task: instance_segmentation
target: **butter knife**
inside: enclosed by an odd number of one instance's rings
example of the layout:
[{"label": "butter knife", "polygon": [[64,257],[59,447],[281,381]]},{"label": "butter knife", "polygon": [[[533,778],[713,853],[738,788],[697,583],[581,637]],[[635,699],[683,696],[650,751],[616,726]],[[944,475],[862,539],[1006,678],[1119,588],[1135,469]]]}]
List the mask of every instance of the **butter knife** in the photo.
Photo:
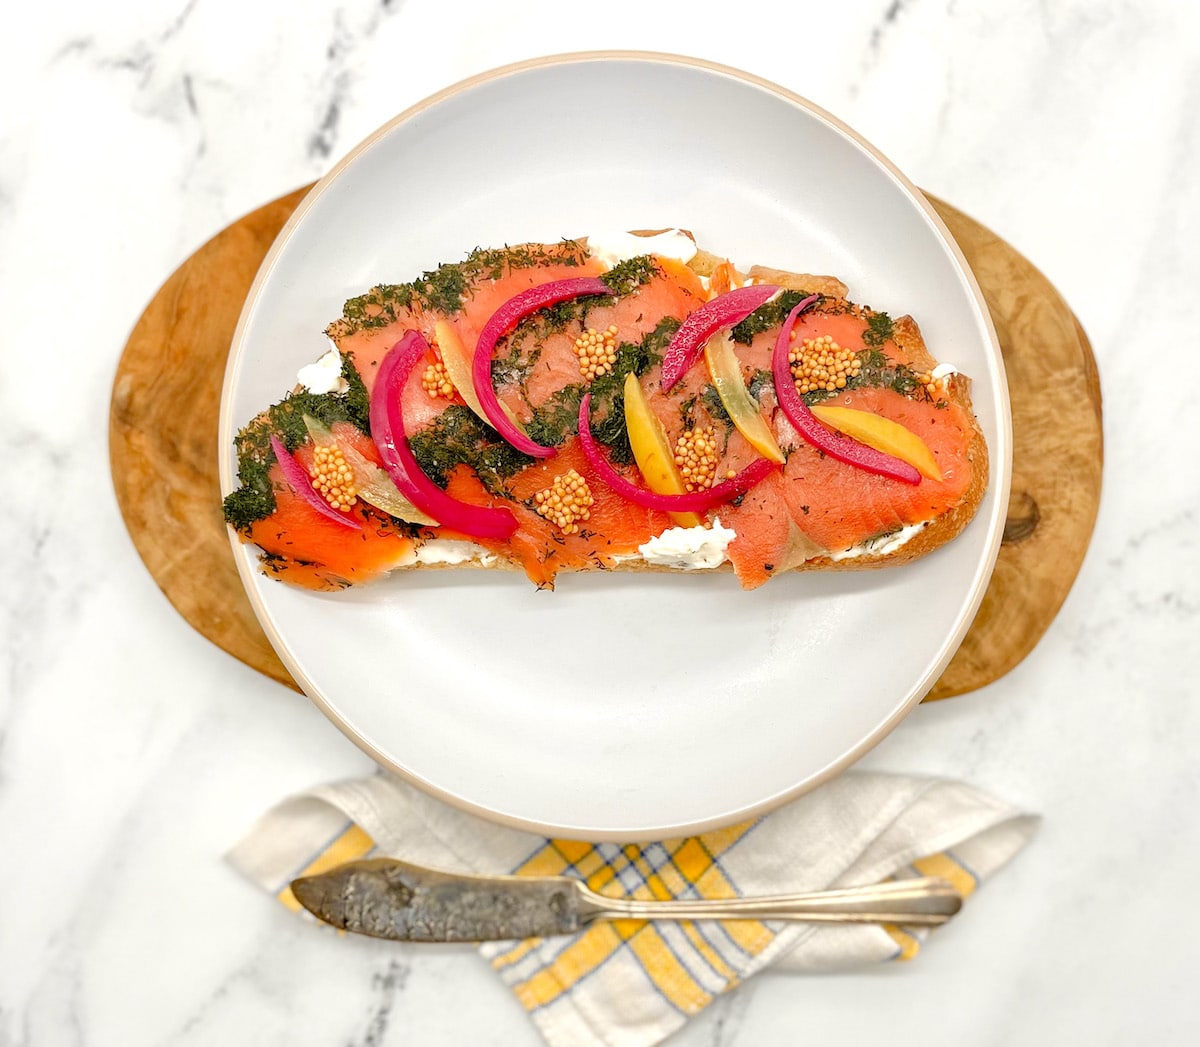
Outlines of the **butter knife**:
[{"label": "butter knife", "polygon": [[756,898],[666,901],[646,901],[612,898],[592,892],[580,880],[564,877],[486,876],[461,875],[416,866],[395,859],[381,858],[348,863],[319,874],[295,879],[290,886],[297,900],[319,919],[343,930],[397,941],[466,942],[573,934],[596,920],[779,920],[830,923],[892,923],[913,926],[930,926],[944,923],[960,909],[962,898],[949,882],[934,878],[914,878],[867,886]]}]

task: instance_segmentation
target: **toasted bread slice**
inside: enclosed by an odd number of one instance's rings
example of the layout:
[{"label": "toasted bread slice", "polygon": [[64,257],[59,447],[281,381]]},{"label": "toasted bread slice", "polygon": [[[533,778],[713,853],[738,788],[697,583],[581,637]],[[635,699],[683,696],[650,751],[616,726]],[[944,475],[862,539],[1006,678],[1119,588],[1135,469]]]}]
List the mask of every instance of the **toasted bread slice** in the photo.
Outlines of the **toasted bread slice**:
[{"label": "toasted bread slice", "polygon": [[[970,380],[952,369],[943,374],[912,317],[891,318],[850,301],[838,278],[753,265],[743,272],[727,259],[699,248],[687,259],[649,256],[608,268],[586,239],[474,252],[462,263],[441,266],[409,284],[380,285],[351,302],[327,331],[340,353],[344,387],[321,393],[301,388],[245,426],[238,439],[242,487],[226,500],[226,517],[244,539],[260,547],[266,572],[308,588],[329,589],[362,582],[397,569],[521,569],[540,587],[552,588],[557,574],[574,571],[675,572],[690,565],[688,552],[654,552],[655,538],[687,543],[668,514],[630,501],[608,487],[579,446],[575,416],[583,392],[592,393],[592,415],[610,463],[634,484],[650,482],[633,466],[621,420],[621,380],[634,373],[681,468],[701,462],[685,482],[699,492],[737,473],[760,455],[730,417],[702,360],[668,393],[661,388],[661,356],[682,323],[706,302],[737,286],[770,285],[778,292],[732,332],[735,354],[751,397],[785,453],[782,467],[734,501],[705,509],[702,531],[718,520],[735,534],[715,570],[734,571],[747,589],[792,571],[865,569],[906,564],[955,538],[975,514],[988,482],[988,448],[971,408]],[[413,521],[354,497],[344,527],[311,508],[313,495],[288,485],[266,443],[275,432],[310,474],[320,471],[299,419],[311,411],[354,460],[378,471],[382,462],[366,430],[367,406],[381,362],[405,332],[419,330],[431,346],[403,389],[401,405],[408,442],[425,475],[457,501],[508,509],[517,522],[509,539],[485,539]],[[834,460],[802,440],[779,409],[770,368],[783,306],[811,293],[822,296],[797,325],[797,367],[823,368],[821,352],[840,361],[842,386],[805,395],[888,418],[925,441],[943,476],[907,485]],[[472,351],[481,328],[501,305],[526,289],[552,281],[610,273],[613,296],[582,298],[526,318],[500,340],[493,357],[494,388],[509,415],[557,451],[546,461],[524,458],[481,421],[449,382],[437,331]],[[591,503],[564,511],[555,500],[573,475]],[[665,230],[640,230],[651,247]]]}]

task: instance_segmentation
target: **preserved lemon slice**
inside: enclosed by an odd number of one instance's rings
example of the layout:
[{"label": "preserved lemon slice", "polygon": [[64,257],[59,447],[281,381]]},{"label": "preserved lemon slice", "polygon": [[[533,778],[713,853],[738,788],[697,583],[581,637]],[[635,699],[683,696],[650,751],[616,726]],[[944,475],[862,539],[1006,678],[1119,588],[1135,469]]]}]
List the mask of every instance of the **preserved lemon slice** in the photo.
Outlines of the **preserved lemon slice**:
[{"label": "preserved lemon slice", "polygon": [[[482,420],[491,426],[473,385],[472,360],[454,327],[445,320],[437,320],[434,329],[434,336],[448,377],[466,404]],[[506,405],[500,404],[501,409],[513,424],[523,431],[523,427],[513,412]]]},{"label": "preserved lemon slice", "polygon": [[[636,375],[630,371],[624,383],[624,410],[627,429],[634,458],[649,489],[658,494],[686,494],[686,486],[675,464],[674,457],[662,426],[657,417],[652,413]],[[695,512],[679,512],[670,514],[679,526],[689,527],[703,525],[703,519]]]},{"label": "preserved lemon slice", "polygon": [[942,481],[942,474],[927,444],[913,432],[900,424],[876,414],[846,407],[817,405],[811,408],[812,413],[822,422],[852,438],[883,453],[891,455],[911,465],[927,478],[936,481]]},{"label": "preserved lemon slice", "polygon": [[759,405],[750,394],[742,377],[740,362],[735,354],[730,335],[711,339],[705,347],[705,357],[710,376],[724,407],[737,428],[766,459],[782,464],[785,458],[775,439],[770,426],[759,410]]}]

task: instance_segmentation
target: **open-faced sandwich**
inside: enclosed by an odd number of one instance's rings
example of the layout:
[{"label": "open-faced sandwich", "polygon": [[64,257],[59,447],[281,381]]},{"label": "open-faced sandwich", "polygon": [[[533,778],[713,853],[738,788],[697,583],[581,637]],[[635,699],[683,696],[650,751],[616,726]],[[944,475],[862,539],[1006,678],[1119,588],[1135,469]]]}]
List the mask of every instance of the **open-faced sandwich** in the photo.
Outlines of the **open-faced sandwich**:
[{"label": "open-faced sandwich", "polygon": [[350,302],[327,330],[331,349],[302,370],[295,390],[247,424],[236,437],[240,486],[224,500],[225,520],[260,550],[263,569],[283,580],[316,590],[346,587],[397,569],[453,565],[521,569],[540,587],[552,588],[559,571],[730,569],[747,589],[788,571],[877,567],[909,562],[954,538],[972,518],[987,484],[987,448],[971,409],[968,378],[931,357],[916,323],[851,303],[838,279],[753,267],[746,272],[696,246],[689,233],[670,231],[473,251],[406,284],[378,286]]}]

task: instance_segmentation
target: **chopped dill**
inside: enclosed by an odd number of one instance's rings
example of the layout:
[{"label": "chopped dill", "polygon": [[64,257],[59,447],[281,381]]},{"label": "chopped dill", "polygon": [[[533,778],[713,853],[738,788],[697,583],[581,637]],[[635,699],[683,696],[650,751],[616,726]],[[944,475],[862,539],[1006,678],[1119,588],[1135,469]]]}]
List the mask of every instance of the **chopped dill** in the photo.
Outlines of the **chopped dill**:
[{"label": "chopped dill", "polygon": [[235,442],[238,458],[239,488],[226,497],[223,504],[224,520],[239,530],[245,531],[255,522],[270,515],[277,507],[268,472],[275,458],[269,439],[274,432],[291,452],[308,440],[308,432],[303,418],[306,414],[328,427],[337,422],[348,422],[369,435],[369,399],[361,378],[354,366],[351,354],[343,354],[342,373],[349,387],[346,393],[313,393],[305,389],[294,391],[253,420],[238,433]]},{"label": "chopped dill", "polygon": [[415,307],[451,315],[460,311],[473,286],[480,281],[499,279],[509,271],[555,264],[576,267],[587,259],[586,249],[575,240],[564,240],[557,244],[549,245],[528,244],[494,249],[475,248],[462,262],[444,264],[408,283],[377,285],[364,294],[350,299],[344,305],[342,318],[329,326],[327,334],[344,335],[359,331],[384,327],[393,322],[404,312]]},{"label": "chopped dill", "polygon": [[348,419],[366,434],[370,436],[370,398],[362,379],[353,361],[353,353],[342,352],[342,378],[347,382],[348,388],[345,394]]},{"label": "chopped dill", "polygon": [[716,388],[713,384],[709,384],[704,387],[699,398],[714,422],[723,425],[727,432],[733,428],[734,424],[724,405]]},{"label": "chopped dill", "polygon": [[641,286],[653,279],[659,270],[650,255],[642,255],[622,261],[600,277],[616,297],[625,297]]},{"label": "chopped dill", "polygon": [[238,467],[238,472],[240,487],[227,496],[223,503],[223,513],[225,521],[240,531],[246,531],[256,522],[267,517],[275,510],[276,502],[267,471],[268,467],[250,459]]},{"label": "chopped dill", "polygon": [[748,386],[749,393],[757,401],[761,403],[764,394],[768,392],[774,394],[774,378],[773,371],[769,369],[759,369],[753,374]]},{"label": "chopped dill", "polygon": [[893,322],[888,314],[880,312],[872,312],[868,318],[867,327],[863,334],[863,342],[870,347],[878,348],[893,337]]},{"label": "chopped dill", "polygon": [[533,459],[512,447],[463,404],[451,404],[427,427],[409,437],[409,445],[420,467],[432,481],[444,488],[448,482],[451,472],[460,464],[467,464],[477,473],[484,486],[493,494],[504,494],[504,481],[532,463]]},{"label": "chopped dill", "polygon": [[582,383],[574,383],[559,389],[534,411],[526,430],[532,440],[545,446],[557,446],[577,432],[579,406],[586,388]]},{"label": "chopped dill", "polygon": [[785,290],[776,298],[759,307],[731,329],[731,338],[735,343],[749,345],[757,334],[780,326],[794,307],[811,295],[809,291]]},{"label": "chopped dill", "polygon": [[540,348],[535,350],[529,357],[525,356],[520,343],[517,339],[513,338],[508,340],[506,352],[493,358],[491,366],[492,383],[497,386],[516,385],[523,385],[536,362],[536,358],[540,353]]}]

